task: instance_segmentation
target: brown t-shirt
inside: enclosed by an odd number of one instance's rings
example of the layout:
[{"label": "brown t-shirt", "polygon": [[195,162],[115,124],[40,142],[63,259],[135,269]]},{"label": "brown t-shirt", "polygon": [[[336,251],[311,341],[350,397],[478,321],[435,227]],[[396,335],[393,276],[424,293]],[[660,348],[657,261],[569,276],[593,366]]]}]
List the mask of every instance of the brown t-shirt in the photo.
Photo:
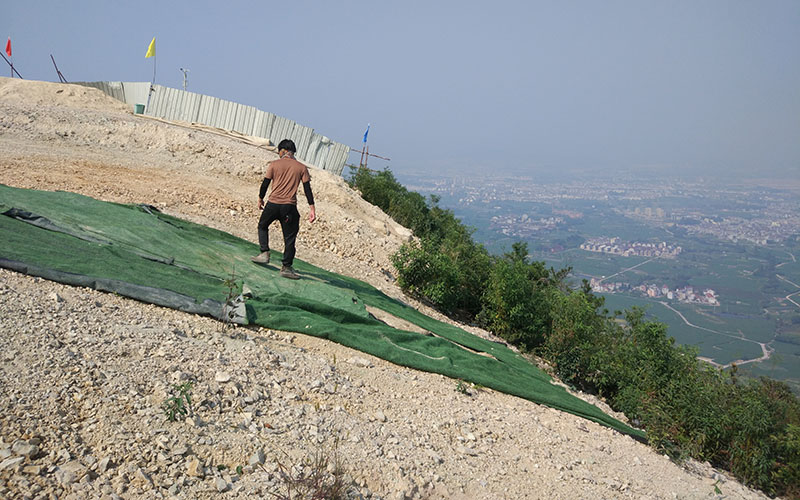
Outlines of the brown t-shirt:
[{"label": "brown t-shirt", "polygon": [[310,176],[307,167],[293,158],[285,157],[269,163],[267,168],[265,177],[271,180],[271,184],[272,188],[268,197],[268,202],[279,204],[290,204],[297,205],[297,200],[296,194],[300,183],[304,183],[310,181]]}]

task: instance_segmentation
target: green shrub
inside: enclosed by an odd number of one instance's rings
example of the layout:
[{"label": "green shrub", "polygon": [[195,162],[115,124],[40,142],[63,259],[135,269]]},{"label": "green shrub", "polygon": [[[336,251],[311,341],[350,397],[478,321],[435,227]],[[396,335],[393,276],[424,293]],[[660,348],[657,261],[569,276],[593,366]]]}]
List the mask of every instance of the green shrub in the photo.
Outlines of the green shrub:
[{"label": "green shrub", "polygon": [[595,312],[595,304],[588,295],[580,291],[563,291],[552,285],[547,291],[550,324],[548,334],[540,351],[541,355],[550,361],[559,377],[568,384],[585,388],[590,381],[592,366],[592,358],[596,353],[598,348],[595,344],[598,331],[603,327],[602,318]]},{"label": "green shrub", "polygon": [[400,184],[389,170],[375,172],[362,167],[351,171],[348,181],[351,186],[360,191],[363,198],[379,207],[399,223],[411,229],[418,240],[406,244],[392,257],[393,264],[398,272],[398,283],[404,291],[429,302],[444,312],[471,319],[481,310],[481,296],[489,273],[490,263],[489,253],[472,239],[473,230],[463,225],[451,211],[438,207],[438,197],[432,196],[427,200],[417,193],[410,192]]},{"label": "green shrub", "polygon": [[458,241],[445,240],[440,242],[430,239],[405,243],[398,252],[392,256],[392,262],[398,272],[398,283],[403,290],[412,295],[428,300],[437,308],[447,313],[472,318],[480,309],[480,297],[489,272],[489,256],[483,247],[466,245]]},{"label": "green shrub", "polygon": [[773,480],[775,484],[774,492],[775,491],[791,498],[800,498],[800,424],[794,423],[786,426],[780,434],[771,436],[772,441],[776,451],[777,456],[775,469],[773,473]]},{"label": "green shrub", "polygon": [[[393,174],[388,169],[378,172],[363,168],[352,169],[348,181],[349,185],[359,191],[365,200],[377,206],[400,224],[410,229],[418,236],[427,235],[431,230],[433,223],[430,216],[431,211],[424,197],[418,193],[409,191],[397,181]],[[435,198],[431,198],[432,203],[435,204]]]},{"label": "green shrub", "polygon": [[477,319],[480,324],[506,340],[524,350],[533,350],[542,344],[550,325],[550,308],[546,291],[550,283],[551,275],[541,262],[529,263],[527,257],[527,245],[523,243],[515,243],[511,252],[494,261],[489,272],[488,280],[481,298],[481,309]]}]

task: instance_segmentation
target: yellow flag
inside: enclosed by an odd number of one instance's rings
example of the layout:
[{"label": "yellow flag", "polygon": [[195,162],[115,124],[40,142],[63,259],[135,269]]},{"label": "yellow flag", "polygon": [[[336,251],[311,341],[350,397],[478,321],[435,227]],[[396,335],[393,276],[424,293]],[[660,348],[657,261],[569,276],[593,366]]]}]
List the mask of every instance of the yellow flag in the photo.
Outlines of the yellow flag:
[{"label": "yellow flag", "polygon": [[154,36],[149,46],[145,57],[147,58],[154,57],[156,54],[155,42],[156,40]]}]

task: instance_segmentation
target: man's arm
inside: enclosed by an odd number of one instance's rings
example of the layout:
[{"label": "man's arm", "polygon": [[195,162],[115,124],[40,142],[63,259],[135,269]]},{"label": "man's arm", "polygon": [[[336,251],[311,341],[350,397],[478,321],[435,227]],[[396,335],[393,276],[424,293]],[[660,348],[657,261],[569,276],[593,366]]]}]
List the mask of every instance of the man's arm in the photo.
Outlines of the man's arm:
[{"label": "man's arm", "polygon": [[305,195],[309,204],[309,217],[308,215],[309,222],[313,222],[316,218],[315,207],[314,201],[313,194],[311,189],[310,180],[303,183],[303,187]]},{"label": "man's arm", "polygon": [[264,207],[264,198],[271,180],[271,179],[265,177],[262,182],[259,193],[258,205],[258,210],[262,210]]}]

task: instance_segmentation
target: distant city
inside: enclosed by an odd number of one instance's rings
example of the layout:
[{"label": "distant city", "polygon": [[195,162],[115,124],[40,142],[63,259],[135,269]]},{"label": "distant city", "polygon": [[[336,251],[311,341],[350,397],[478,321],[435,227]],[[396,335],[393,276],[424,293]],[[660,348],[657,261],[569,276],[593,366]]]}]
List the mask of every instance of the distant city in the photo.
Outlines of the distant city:
[{"label": "distant city", "polygon": [[634,242],[624,242],[615,236],[611,238],[592,238],[581,244],[579,248],[587,251],[620,255],[627,257],[632,256],[660,257],[673,258],[680,254],[682,249],[680,246],[669,245],[664,242],[656,243]]},{"label": "distant city", "polygon": [[665,285],[647,284],[632,286],[628,283],[622,282],[612,282],[606,283],[601,279],[594,278],[590,280],[590,284],[592,291],[600,293],[628,293],[633,294],[637,293],[650,298],[665,298],[670,301],[675,300],[679,302],[709,305],[716,306],[720,305],[716,292],[712,289],[706,289],[701,291],[689,286],[682,287],[674,290]]},{"label": "distant city", "polygon": [[[572,201],[611,203],[618,214],[631,219],[662,226],[666,228],[681,228],[691,235],[710,236],[734,242],[749,242],[759,245],[782,242],[800,233],[800,205],[796,196],[791,197],[781,190],[754,186],[724,186],[710,182],[639,180],[628,179],[615,182],[580,182],[540,184],[533,178],[502,179],[448,178],[431,179],[430,177],[410,176],[405,182],[408,188],[414,191],[445,196],[463,208],[479,205],[496,205],[509,202],[540,203],[551,205],[564,205]],[[569,220],[580,219],[585,215],[582,210],[554,208],[546,218],[531,213],[509,214],[497,214],[491,219],[492,227],[506,235],[524,238],[536,233],[563,227]],[[698,202],[721,208],[711,213],[698,209]]]}]

